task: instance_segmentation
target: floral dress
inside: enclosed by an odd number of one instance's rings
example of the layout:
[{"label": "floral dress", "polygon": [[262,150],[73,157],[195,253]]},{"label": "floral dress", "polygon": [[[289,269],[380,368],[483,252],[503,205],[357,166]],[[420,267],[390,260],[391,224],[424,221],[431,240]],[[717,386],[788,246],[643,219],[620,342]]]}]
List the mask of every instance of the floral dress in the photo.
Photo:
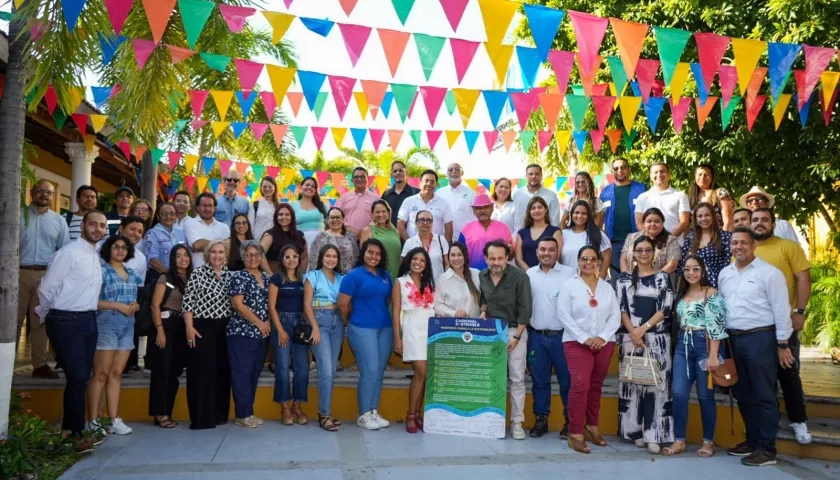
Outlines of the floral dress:
[{"label": "floral dress", "polygon": [[417,361],[427,361],[428,320],[434,316],[434,291],[428,286],[422,294],[409,275],[398,278],[402,298],[401,307],[401,317],[400,321],[403,346],[403,352],[402,357],[404,362]]}]

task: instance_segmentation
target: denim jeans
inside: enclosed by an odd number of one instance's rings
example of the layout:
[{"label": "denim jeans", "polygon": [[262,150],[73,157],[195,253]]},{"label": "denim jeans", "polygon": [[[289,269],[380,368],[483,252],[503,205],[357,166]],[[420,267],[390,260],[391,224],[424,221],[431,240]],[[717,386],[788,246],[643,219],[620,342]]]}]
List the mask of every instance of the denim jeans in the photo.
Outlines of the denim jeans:
[{"label": "denim jeans", "polygon": [[[278,333],[273,329],[271,333],[271,340],[274,354],[275,370],[275,385],[273,399],[275,403],[283,403],[293,400],[299,402],[306,402],[308,398],[309,372],[310,368],[309,355],[309,346],[298,344],[291,341],[293,334],[294,327],[302,321],[302,315],[298,313],[279,312],[281,324],[285,332],[291,338],[285,347],[280,346]],[[290,360],[294,376],[293,385],[289,378]]]},{"label": "denim jeans", "polygon": [[[700,368],[698,362],[708,358],[706,346],[706,330],[697,330],[695,331],[680,331],[674,356],[672,390],[674,425],[674,440],[685,440],[689,411],[689,398],[692,385],[695,381],[697,394],[700,407],[704,442],[710,442],[714,441],[716,422],[716,403],[714,397],[714,390],[708,388],[708,372]],[[723,343],[719,352],[722,353]]]},{"label": "denim jeans", "polygon": [[553,368],[556,375],[564,408],[564,417],[568,423],[567,407],[569,390],[571,381],[562,340],[562,334],[549,336],[532,330],[529,334],[527,345],[527,358],[532,378],[533,411],[535,416],[546,416],[550,415],[551,397],[551,372]]},{"label": "denim jeans", "polygon": [[356,326],[351,323],[348,327],[347,332],[348,339],[357,361],[359,372],[359,379],[357,393],[358,397],[359,415],[367,413],[378,408],[383,381],[384,372],[393,347],[393,328],[389,327],[383,328],[363,328]]},{"label": "denim jeans", "polygon": [[267,342],[265,338],[256,338],[237,335],[227,335],[228,355],[230,367],[230,377],[235,409],[235,418],[244,419],[254,414],[255,397],[260,374],[263,367]]},{"label": "denim jeans", "polygon": [[320,331],[320,343],[310,347],[315,358],[318,368],[318,392],[319,414],[328,416],[331,412],[331,403],[334,380],[340,350],[343,343],[345,332],[345,327],[336,310],[324,309],[314,309],[315,319]]},{"label": "denim jeans", "polygon": [[95,312],[72,312],[57,310],[49,310],[45,320],[47,335],[56,353],[57,360],[65,370],[66,382],[63,399],[63,407],[62,430],[68,430],[74,434],[81,434],[85,425],[85,395],[88,383],[93,367],[93,361],[97,345],[98,331]]},{"label": "denim jeans", "polygon": [[779,407],[777,395],[778,357],[776,335],[774,330],[732,336],[730,340],[739,380],[732,388],[733,395],[737,399],[740,412],[745,424],[747,444],[757,450],[766,451],[772,454],[776,453],[775,442],[779,427]]}]

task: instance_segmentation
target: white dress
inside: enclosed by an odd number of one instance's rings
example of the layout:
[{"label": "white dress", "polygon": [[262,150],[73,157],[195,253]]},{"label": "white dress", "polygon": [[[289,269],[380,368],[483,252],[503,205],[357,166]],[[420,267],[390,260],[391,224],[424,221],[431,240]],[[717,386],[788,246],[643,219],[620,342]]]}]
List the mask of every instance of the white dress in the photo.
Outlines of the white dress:
[{"label": "white dress", "polygon": [[429,319],[434,316],[433,306],[434,302],[434,294],[427,290],[426,295],[421,295],[418,288],[408,275],[399,278],[401,297],[401,335],[403,346],[402,358],[404,362],[427,361],[428,323]]},{"label": "white dress", "polygon": [[[442,317],[453,317],[459,309],[464,310],[469,318],[476,318],[480,316],[480,309],[474,297],[470,292],[465,280],[459,276],[450,268],[435,281],[436,285],[435,292],[434,306],[435,314]],[[479,289],[479,270],[473,268],[469,268],[471,278],[476,288]]]}]

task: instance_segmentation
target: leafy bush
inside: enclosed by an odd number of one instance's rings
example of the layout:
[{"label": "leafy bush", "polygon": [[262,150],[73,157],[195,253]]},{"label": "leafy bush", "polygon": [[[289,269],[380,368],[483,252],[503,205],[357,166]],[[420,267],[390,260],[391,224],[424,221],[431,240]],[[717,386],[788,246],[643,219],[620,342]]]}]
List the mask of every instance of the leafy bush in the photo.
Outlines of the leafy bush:
[{"label": "leafy bush", "polygon": [[803,343],[816,345],[826,352],[835,347],[840,347],[840,269],[839,265],[840,259],[836,253],[820,252],[812,263],[811,273],[813,282],[812,293],[808,306],[809,315],[800,337]]}]

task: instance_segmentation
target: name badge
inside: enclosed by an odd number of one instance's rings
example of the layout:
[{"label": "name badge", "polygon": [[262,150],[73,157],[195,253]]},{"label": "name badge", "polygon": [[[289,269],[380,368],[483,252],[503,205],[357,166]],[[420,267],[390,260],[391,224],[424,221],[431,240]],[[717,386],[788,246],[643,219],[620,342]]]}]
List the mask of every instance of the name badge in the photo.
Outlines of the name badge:
[{"label": "name badge", "polygon": [[169,310],[165,310],[161,312],[160,317],[163,319],[168,319],[170,316],[171,312]]},{"label": "name badge", "polygon": [[603,204],[605,208],[608,208],[612,206],[611,204],[611,200],[606,200],[608,201],[604,201]]}]

